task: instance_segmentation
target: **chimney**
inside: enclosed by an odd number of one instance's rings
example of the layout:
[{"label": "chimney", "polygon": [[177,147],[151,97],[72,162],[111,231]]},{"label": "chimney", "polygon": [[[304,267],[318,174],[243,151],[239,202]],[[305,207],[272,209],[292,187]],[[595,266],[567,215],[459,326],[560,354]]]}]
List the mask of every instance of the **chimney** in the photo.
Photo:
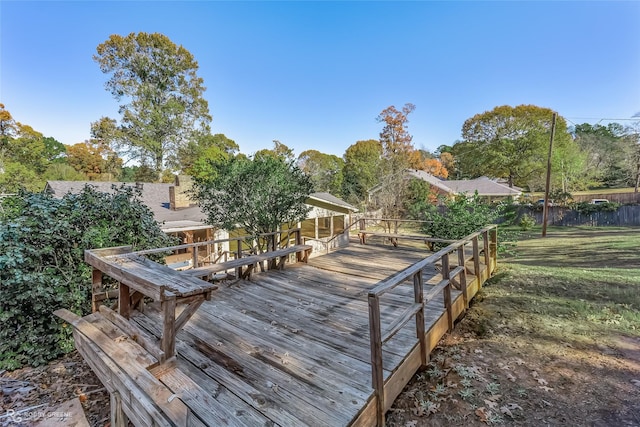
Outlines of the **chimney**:
[{"label": "chimney", "polygon": [[176,176],[175,185],[170,187],[169,186],[170,209],[173,210],[190,207],[192,204],[191,200],[189,196],[189,192],[192,188],[191,177],[184,175],[186,176]]}]

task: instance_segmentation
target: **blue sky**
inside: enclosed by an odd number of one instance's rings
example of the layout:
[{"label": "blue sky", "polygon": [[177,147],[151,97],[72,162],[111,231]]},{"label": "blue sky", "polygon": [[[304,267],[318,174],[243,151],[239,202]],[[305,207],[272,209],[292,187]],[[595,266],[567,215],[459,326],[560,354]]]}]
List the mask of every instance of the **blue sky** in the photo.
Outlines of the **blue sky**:
[{"label": "blue sky", "polygon": [[64,143],[73,144],[89,138],[90,123],[106,115],[117,119],[117,101],[103,88],[107,78],[92,59],[97,46],[113,34],[158,31],[189,50],[198,61],[213,119],[212,130],[235,140],[245,154],[271,147],[274,138],[294,149],[297,155],[308,148],[341,156],[348,146],[359,140],[377,139],[382,126],[375,119],[388,105],[416,104],[408,126],[416,147],[431,150],[459,139],[464,120],[500,105],[533,104],[554,109],[574,123],[629,118],[640,111],[640,2],[243,2],[21,1],[1,0],[0,5],[0,100],[17,120]]}]

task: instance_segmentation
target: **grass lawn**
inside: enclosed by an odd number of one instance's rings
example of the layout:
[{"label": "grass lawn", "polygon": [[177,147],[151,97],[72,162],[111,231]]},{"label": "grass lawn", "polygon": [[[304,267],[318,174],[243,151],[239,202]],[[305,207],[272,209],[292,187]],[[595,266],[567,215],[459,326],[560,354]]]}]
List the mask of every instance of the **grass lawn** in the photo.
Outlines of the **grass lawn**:
[{"label": "grass lawn", "polygon": [[[479,293],[467,314],[452,333],[446,336],[433,354],[427,370],[415,376],[388,414],[390,426],[491,425],[547,425],[640,426],[640,228],[617,228],[567,227],[549,229],[546,238],[541,238],[539,229],[524,233],[499,262],[498,272]],[[502,231],[502,237],[512,236],[512,231]]]}]

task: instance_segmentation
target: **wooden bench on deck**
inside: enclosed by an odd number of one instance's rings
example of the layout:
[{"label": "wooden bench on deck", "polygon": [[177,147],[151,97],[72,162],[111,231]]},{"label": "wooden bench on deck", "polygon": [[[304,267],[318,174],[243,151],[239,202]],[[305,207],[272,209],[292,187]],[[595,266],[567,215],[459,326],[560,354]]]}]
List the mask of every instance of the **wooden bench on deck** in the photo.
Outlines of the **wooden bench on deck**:
[{"label": "wooden bench on deck", "polygon": [[430,250],[433,250],[433,243],[437,242],[450,244],[455,242],[457,240],[452,240],[435,238],[423,235],[413,235],[390,233],[375,231],[363,230],[359,230],[358,234],[361,244],[366,244],[367,237],[376,237],[376,236],[390,239],[390,240],[394,247],[397,247],[398,243],[398,239],[403,239],[423,241],[426,243]]},{"label": "wooden bench on deck", "polygon": [[237,269],[237,278],[245,279],[250,278],[252,272],[256,264],[265,261],[275,261],[275,269],[283,269],[285,261],[288,255],[296,253],[298,261],[307,262],[313,246],[308,245],[295,245],[284,248],[256,255],[239,258],[221,263],[200,267],[182,271],[181,274],[208,279],[214,274],[232,269]]},{"label": "wooden bench on deck", "polygon": [[[163,316],[163,330],[158,349],[151,346],[146,350],[153,352],[161,363],[175,355],[175,335],[187,322],[205,300],[210,300],[212,291],[217,289],[216,285],[181,273],[161,264],[152,261],[140,255],[132,254],[129,246],[91,250],[85,250],[85,261],[93,267],[93,290],[94,296],[93,311],[99,311],[98,302],[95,297],[101,290],[103,273],[111,277],[119,282],[117,315],[129,320],[131,310],[144,305],[144,296],[160,303]],[[176,319],[176,307],[179,303],[187,305]]]}]

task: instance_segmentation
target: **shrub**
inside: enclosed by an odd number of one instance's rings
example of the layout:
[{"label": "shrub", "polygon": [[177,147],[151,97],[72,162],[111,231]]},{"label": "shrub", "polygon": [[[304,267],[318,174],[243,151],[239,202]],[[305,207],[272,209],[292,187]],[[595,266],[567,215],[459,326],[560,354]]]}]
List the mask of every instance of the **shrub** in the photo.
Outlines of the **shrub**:
[{"label": "shrub", "polygon": [[533,216],[529,214],[526,214],[522,216],[522,217],[519,224],[521,230],[523,231],[527,231],[534,227],[536,224],[536,220]]},{"label": "shrub", "polygon": [[[427,214],[427,218],[430,222],[423,227],[423,232],[437,238],[453,240],[458,240],[482,228],[486,225],[495,222],[500,213],[498,209],[489,205],[480,199],[476,192],[472,197],[468,197],[464,194],[460,195],[454,199],[446,202],[446,211],[441,213],[434,209]],[[438,248],[446,246],[446,244],[435,244],[434,246]]]},{"label": "shrub", "polygon": [[115,189],[115,194],[100,193],[88,185],[78,194],[68,194],[59,200],[49,195],[24,192],[4,199],[0,205],[0,320],[3,326],[0,330],[0,369],[14,369],[26,365],[38,366],[74,348],[70,328],[64,328],[52,312],[60,308],[66,308],[80,315],[90,312],[91,268],[84,263],[84,249],[129,245],[137,249],[172,245],[173,240],[161,231],[150,210],[139,201],[139,193],[130,188]]}]

